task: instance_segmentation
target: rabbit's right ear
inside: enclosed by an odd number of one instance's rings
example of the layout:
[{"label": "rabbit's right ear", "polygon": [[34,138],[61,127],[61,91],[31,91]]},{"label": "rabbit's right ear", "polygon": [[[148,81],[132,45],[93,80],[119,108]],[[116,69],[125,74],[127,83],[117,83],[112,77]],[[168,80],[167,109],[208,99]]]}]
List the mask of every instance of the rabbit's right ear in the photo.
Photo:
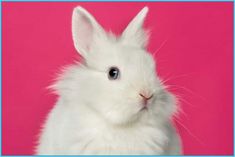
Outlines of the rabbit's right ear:
[{"label": "rabbit's right ear", "polygon": [[97,37],[106,35],[105,34],[105,33],[101,26],[97,23],[94,17],[87,11],[83,8],[79,6],[80,7],[76,7],[73,11],[72,18],[72,35],[75,47],[78,52],[79,52],[85,59],[88,54],[91,46],[94,41],[94,39],[97,35]]},{"label": "rabbit's right ear", "polygon": [[134,18],[128,25],[122,34],[122,40],[128,44],[132,44],[136,46],[138,46],[144,48],[147,46],[148,40],[148,33],[143,27],[144,21],[146,16],[148,12],[148,7],[144,7]]}]

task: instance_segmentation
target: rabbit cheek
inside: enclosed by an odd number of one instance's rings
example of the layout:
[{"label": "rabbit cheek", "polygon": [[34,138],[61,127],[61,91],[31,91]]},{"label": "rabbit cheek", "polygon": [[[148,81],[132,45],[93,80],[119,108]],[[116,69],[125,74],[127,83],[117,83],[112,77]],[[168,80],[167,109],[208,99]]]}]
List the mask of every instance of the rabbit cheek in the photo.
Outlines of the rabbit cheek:
[{"label": "rabbit cheek", "polygon": [[103,112],[107,120],[114,124],[118,125],[122,125],[128,123],[130,123],[136,121],[138,117],[136,113],[137,113],[139,109],[138,109],[137,105],[133,103],[134,104],[121,103],[123,104],[118,103],[117,105],[114,104],[107,109],[107,107],[105,112]]}]

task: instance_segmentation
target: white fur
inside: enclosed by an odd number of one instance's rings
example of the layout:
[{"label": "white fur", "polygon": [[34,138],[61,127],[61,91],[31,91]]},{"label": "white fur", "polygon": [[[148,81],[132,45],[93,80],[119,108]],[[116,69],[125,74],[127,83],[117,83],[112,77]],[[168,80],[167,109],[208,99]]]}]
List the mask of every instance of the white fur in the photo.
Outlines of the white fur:
[{"label": "white fur", "polygon": [[[132,154],[137,155],[176,155],[181,153],[180,140],[170,120],[172,115],[176,109],[174,96],[167,91],[155,73],[155,64],[153,58],[145,49],[148,40],[148,36],[143,29],[143,22],[148,10],[145,6],[140,12],[131,22],[119,38],[105,32],[92,16],[84,8],[78,7],[74,9],[72,19],[72,30],[74,43],[77,50],[84,58],[84,62],[67,67],[57,81],[52,87],[60,97],[57,103],[49,114],[40,138],[37,150],[37,154],[44,155],[77,155],[86,154],[90,155],[103,154],[110,154],[115,155],[124,154],[128,155]],[[120,68],[120,78],[117,80],[109,80],[107,75],[108,69],[113,66]],[[153,94],[153,98],[149,101],[148,110],[142,110],[142,99],[139,93],[143,93],[148,94]]]}]

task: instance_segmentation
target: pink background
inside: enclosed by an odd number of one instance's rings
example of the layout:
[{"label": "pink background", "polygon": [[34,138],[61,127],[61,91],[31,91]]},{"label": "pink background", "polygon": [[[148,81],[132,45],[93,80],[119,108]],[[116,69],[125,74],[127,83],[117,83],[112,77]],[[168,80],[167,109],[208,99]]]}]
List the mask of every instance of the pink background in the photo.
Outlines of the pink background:
[{"label": "pink background", "polygon": [[180,102],[185,114],[181,114],[180,119],[176,123],[184,144],[184,154],[189,155],[231,155],[233,151],[233,67],[233,2],[227,2],[188,2],[162,3],[157,2],[151,3],[83,3],[78,2],[72,3],[38,3],[32,2],[22,3],[2,2],[2,9],[3,13],[2,20],[2,49],[3,83],[2,108],[2,150],[4,155],[32,155],[40,127],[46,115],[55,102],[56,96],[50,93],[46,88],[53,80],[60,67],[71,63],[78,56],[74,48],[71,35],[71,15],[73,7],[80,5],[90,11],[107,30],[112,29],[115,33],[119,33],[144,5],[149,6],[150,11],[146,20],[146,26],[152,30],[152,36],[150,41],[149,50],[155,52],[166,39],[167,41],[157,54],[158,72],[161,77],[168,80],[166,84],[171,85],[170,90],[181,97]]}]

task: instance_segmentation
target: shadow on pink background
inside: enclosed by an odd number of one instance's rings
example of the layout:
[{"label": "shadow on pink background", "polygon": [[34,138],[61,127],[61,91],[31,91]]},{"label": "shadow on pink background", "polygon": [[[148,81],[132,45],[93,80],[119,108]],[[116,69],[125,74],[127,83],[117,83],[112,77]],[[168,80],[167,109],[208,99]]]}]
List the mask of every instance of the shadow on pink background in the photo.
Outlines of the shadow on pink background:
[{"label": "shadow on pink background", "polygon": [[84,3],[44,2],[32,3],[2,2],[2,63],[3,69],[2,88],[2,155],[31,155],[36,144],[38,133],[47,113],[54,105],[56,97],[45,88],[52,83],[56,74],[62,66],[72,63],[78,56],[73,45],[71,34],[71,14],[74,7],[80,5],[89,10],[106,29],[119,34],[128,23],[138,12],[145,5],[149,6],[150,11],[146,20],[146,27],[152,29],[152,35],[149,46],[150,53],[156,51],[166,39],[165,46],[162,46],[156,57],[158,70],[158,75],[167,80],[166,84],[171,85],[170,90],[180,97],[181,106],[185,114],[182,113],[176,124],[182,138],[185,155],[233,155],[233,149],[233,36],[233,2],[227,2],[172,2],[126,3]]}]

